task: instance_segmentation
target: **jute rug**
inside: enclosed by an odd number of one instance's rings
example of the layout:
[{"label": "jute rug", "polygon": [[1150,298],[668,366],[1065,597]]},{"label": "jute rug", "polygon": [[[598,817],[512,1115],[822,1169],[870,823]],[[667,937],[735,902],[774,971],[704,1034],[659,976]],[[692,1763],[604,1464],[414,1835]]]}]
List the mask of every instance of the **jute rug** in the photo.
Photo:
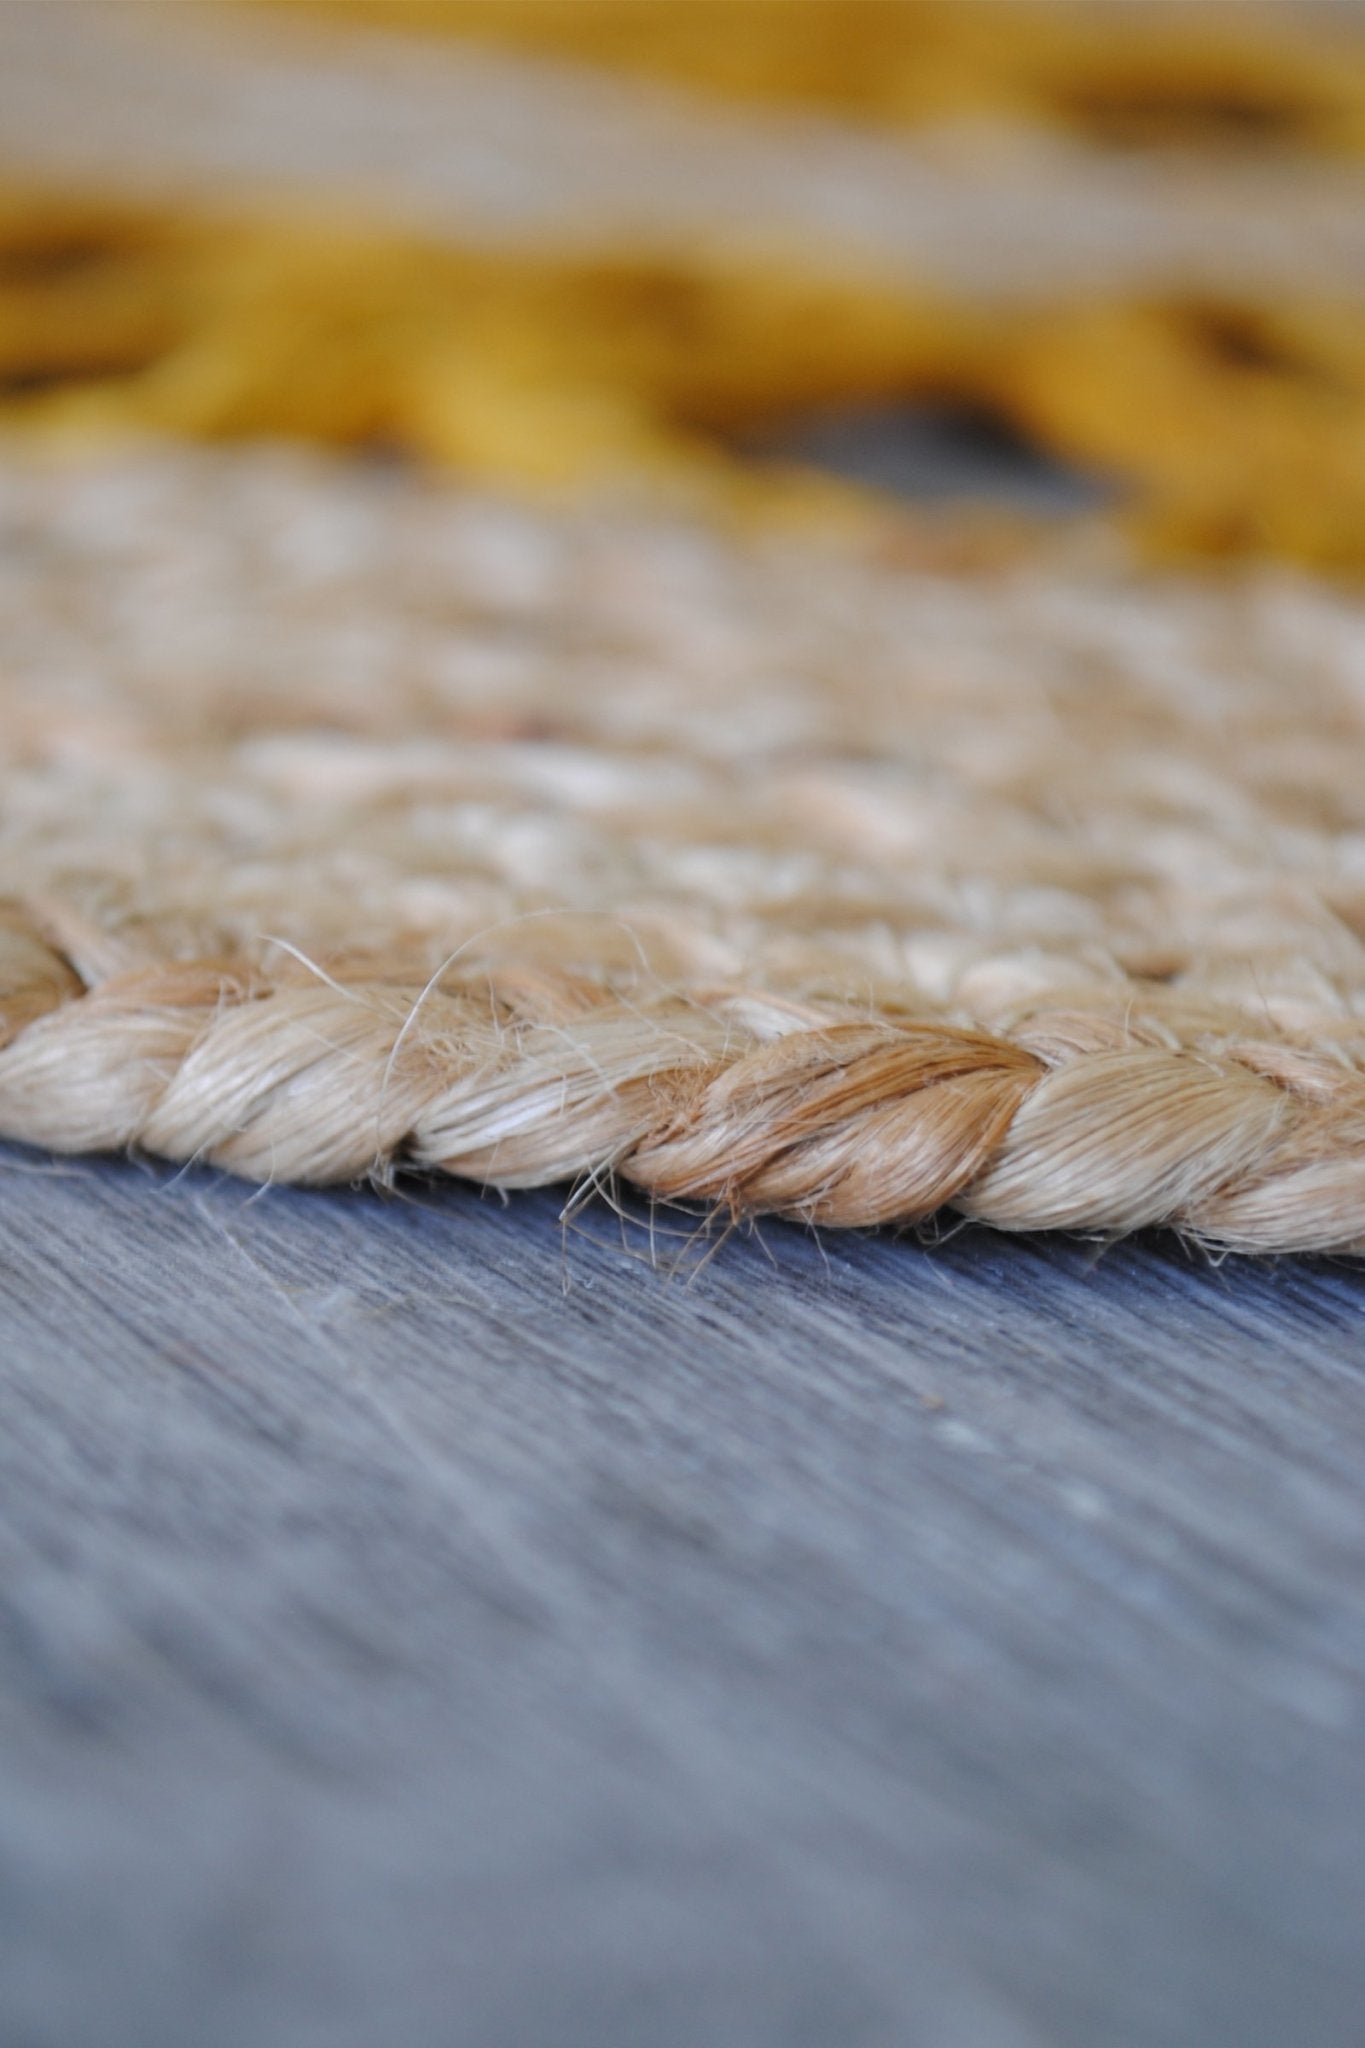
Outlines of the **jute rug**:
[{"label": "jute rug", "polygon": [[[1181,162],[1066,141],[897,139],[641,94],[657,89],[521,56],[342,38],[267,16],[110,5],[0,12],[0,402],[11,428],[0,461],[0,1135],[66,1151],[133,1147],[266,1180],[347,1181],[440,1170],[502,1188],[549,1182],[833,1225],[919,1223],[952,1210],[1008,1229],[1173,1226],[1212,1245],[1258,1250],[1365,1248],[1365,606],[1318,571],[1358,569],[1365,529],[1365,269],[1355,92],[1341,66],[1290,71],[1326,124],[1277,163],[1180,142]],[[769,408],[914,391],[987,403],[1047,447],[1128,481],[1122,512],[1050,535],[908,516],[737,452]],[[337,223],[344,167],[362,165],[363,216]],[[744,245],[722,222],[739,175],[752,195]],[[370,451],[346,455],[266,445],[281,433]]]},{"label": "jute rug", "polygon": [[3,470],[4,661],[0,1132],[57,1150],[143,1147],[263,1179],[342,1180],[432,1168],[507,1187],[562,1180],[830,1224],[908,1223],[948,1207],[1005,1227],[1122,1231],[1157,1222],[1244,1249],[1365,1243],[1365,617],[1356,601],[1270,573],[1225,588],[1062,564],[934,571],[882,541],[731,535],[675,517],[542,510],[296,454],[160,450],[57,467],[9,451]]}]

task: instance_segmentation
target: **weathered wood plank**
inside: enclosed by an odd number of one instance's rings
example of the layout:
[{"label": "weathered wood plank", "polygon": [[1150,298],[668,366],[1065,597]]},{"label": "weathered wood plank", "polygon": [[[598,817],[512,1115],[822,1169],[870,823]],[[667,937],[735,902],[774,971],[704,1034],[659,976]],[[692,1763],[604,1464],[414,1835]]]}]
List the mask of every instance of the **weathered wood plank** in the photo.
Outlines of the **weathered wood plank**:
[{"label": "weathered wood plank", "polygon": [[645,1234],[598,1210],[566,1235],[549,1196],[501,1206],[455,1186],[398,1199],[271,1190],[118,1163],[53,1164],[10,1151],[0,1172],[0,1701],[0,1978],[13,2048],[303,2048],[303,2044],[827,2044],[1353,2044],[1362,2037],[1365,1784],[1365,1278],[1346,1267],[1191,1264],[1170,1242],[1095,1249],[962,1234],[933,1251],[884,1239],[735,1236],[690,1278],[650,1270]]}]

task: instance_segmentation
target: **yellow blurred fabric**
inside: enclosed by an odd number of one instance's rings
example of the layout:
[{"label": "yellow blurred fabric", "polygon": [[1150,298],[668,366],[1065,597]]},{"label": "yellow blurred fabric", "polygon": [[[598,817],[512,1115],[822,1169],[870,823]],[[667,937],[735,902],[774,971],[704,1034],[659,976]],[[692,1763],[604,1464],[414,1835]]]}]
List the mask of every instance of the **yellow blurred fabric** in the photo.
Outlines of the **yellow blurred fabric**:
[{"label": "yellow blurred fabric", "polygon": [[[308,213],[210,213],[198,205],[140,205],[17,179],[0,192],[0,421],[82,434],[131,426],[191,435],[295,434],[345,446],[385,446],[495,479],[546,486],[639,477],[735,503],[834,502],[835,487],[755,464],[741,446],[757,429],[825,403],[915,399],[985,408],[1058,457],[1112,479],[1127,523],[1153,550],[1207,555],[1270,554],[1349,572],[1365,566],[1365,313],[1347,295],[1286,302],[1283,292],[1074,293],[1002,313],[940,289],[918,291],[810,253],[744,256],[702,245],[501,253]],[[1145,146],[1291,143],[1348,155],[1362,148],[1365,80],[1318,42],[1234,10],[909,5],[897,0],[724,0],[724,6],[587,0],[291,0],[313,11],[488,36],[736,93],[815,100],[877,119],[920,119],[974,107],[1108,128]]]}]

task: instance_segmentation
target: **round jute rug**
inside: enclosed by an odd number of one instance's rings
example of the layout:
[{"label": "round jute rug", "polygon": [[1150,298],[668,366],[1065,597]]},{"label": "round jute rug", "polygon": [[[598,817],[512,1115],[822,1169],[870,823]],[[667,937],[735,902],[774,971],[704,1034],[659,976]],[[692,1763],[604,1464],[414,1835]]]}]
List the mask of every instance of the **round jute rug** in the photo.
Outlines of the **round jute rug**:
[{"label": "round jute rug", "polygon": [[266,1180],[331,1181],[436,1169],[502,1187],[561,1181],[842,1226],[917,1221],[947,1207],[1010,1229],[1175,1226],[1213,1244],[1267,1250],[1365,1244],[1365,613],[1357,600],[1285,570],[1214,583],[1076,559],[935,565],[909,528],[805,539],[630,508],[556,510],[295,449],[151,447],[57,462],[11,446],[0,469],[0,894],[0,1135],[62,1150],[135,1146]]}]

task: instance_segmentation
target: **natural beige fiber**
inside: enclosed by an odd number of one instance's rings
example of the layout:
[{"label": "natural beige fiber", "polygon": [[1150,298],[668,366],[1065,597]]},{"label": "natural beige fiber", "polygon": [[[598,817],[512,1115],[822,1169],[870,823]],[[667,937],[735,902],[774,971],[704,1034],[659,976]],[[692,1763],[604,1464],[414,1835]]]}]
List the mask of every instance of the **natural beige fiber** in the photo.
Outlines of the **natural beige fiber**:
[{"label": "natural beige fiber", "polygon": [[632,507],[560,514],[299,453],[154,448],[55,465],[11,448],[0,466],[0,1041],[0,1135],[62,1150],[140,1147],[264,1180],[343,1181],[432,1168],[498,1186],[620,1183],[728,1213],[775,1211],[832,1226],[918,1221],[945,1207],[1001,1226],[1119,1232],[1163,1222],[1216,1244],[1258,1250],[1365,1245],[1365,614],[1358,602],[1284,570],[1221,586],[1142,576],[1096,559],[935,568],[904,528],[837,541],[732,534]]}]

